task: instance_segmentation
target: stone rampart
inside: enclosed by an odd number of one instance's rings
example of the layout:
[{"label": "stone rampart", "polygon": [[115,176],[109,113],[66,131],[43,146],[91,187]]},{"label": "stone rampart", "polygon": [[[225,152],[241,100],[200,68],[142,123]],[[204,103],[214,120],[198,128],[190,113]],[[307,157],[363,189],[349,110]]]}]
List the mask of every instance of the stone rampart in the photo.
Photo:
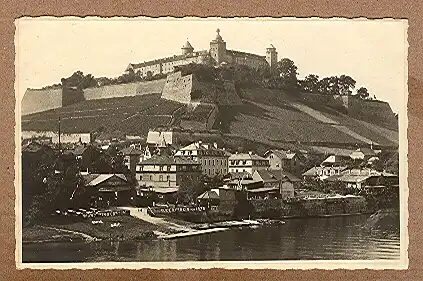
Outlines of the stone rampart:
[{"label": "stone rampart", "polygon": [[157,93],[161,93],[163,89],[166,79],[157,80],[142,82],[114,85],[109,85],[100,87],[90,88],[84,90],[84,96],[86,100],[90,100],[112,98],[121,97],[142,95],[147,94]]}]

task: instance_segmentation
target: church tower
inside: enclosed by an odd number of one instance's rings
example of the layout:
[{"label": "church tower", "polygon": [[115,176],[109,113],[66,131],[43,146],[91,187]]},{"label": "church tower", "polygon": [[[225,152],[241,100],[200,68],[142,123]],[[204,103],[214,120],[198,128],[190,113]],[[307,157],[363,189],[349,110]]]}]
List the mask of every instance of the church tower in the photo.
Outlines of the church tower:
[{"label": "church tower", "polygon": [[277,63],[278,57],[277,59],[278,54],[275,47],[271,44],[267,49],[266,47],[266,60],[268,63],[272,72],[275,71]]},{"label": "church tower", "polygon": [[217,34],[215,39],[210,42],[210,55],[213,61],[214,61],[218,64],[220,64],[225,61],[226,53],[226,42],[224,41],[220,35],[220,29],[217,29]]}]

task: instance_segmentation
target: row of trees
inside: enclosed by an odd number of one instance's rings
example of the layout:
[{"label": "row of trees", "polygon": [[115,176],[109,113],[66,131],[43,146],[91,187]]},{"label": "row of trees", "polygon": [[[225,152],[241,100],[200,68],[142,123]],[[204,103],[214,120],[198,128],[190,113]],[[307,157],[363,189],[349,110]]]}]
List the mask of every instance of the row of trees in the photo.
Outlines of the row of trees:
[{"label": "row of trees", "polygon": [[[85,189],[83,180],[79,172],[82,169],[81,164],[72,154],[65,154],[47,145],[43,145],[36,153],[23,151],[22,156],[22,208],[24,224],[32,224],[49,217],[56,209],[88,207],[90,202]],[[122,173],[126,175],[130,184],[135,187],[136,182],[135,178],[123,163],[121,158],[113,148],[110,151],[98,153],[92,160],[92,173]]]},{"label": "row of trees", "polygon": [[[303,80],[298,80],[298,69],[294,62],[288,58],[284,58],[278,62],[276,69],[277,69],[277,74],[285,85],[285,88],[302,91],[303,92],[324,94],[333,95],[352,95],[356,85],[356,81],[352,77],[345,75],[326,77],[320,79],[319,75],[311,74],[307,75]],[[369,99],[370,95],[366,87],[362,87],[357,90],[357,96],[363,99]]]}]

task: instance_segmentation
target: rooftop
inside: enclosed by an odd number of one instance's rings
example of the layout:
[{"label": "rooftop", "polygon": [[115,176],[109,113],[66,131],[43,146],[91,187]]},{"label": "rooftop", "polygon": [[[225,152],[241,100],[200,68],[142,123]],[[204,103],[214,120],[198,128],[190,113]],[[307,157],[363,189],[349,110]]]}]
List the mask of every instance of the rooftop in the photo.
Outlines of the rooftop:
[{"label": "rooftop", "polygon": [[267,159],[262,157],[255,154],[249,153],[238,153],[236,154],[232,154],[229,158],[229,160],[261,160],[268,161]]},{"label": "rooftop", "polygon": [[186,157],[176,157],[168,155],[154,155],[152,158],[145,160],[140,163],[136,164],[139,165],[200,165],[198,162]]}]

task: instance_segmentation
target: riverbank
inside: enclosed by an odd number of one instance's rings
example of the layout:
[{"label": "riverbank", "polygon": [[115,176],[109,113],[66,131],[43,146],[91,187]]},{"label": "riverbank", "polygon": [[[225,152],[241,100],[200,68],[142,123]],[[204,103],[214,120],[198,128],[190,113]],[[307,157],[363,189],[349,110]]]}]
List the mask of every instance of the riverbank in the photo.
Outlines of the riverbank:
[{"label": "riverbank", "polygon": [[157,233],[172,234],[177,232],[136,218],[128,216],[116,216],[114,217],[105,217],[61,224],[37,225],[23,228],[22,235],[22,239],[23,243],[65,242],[76,241],[94,241],[103,240],[126,241],[133,241],[151,239],[157,239]]}]

